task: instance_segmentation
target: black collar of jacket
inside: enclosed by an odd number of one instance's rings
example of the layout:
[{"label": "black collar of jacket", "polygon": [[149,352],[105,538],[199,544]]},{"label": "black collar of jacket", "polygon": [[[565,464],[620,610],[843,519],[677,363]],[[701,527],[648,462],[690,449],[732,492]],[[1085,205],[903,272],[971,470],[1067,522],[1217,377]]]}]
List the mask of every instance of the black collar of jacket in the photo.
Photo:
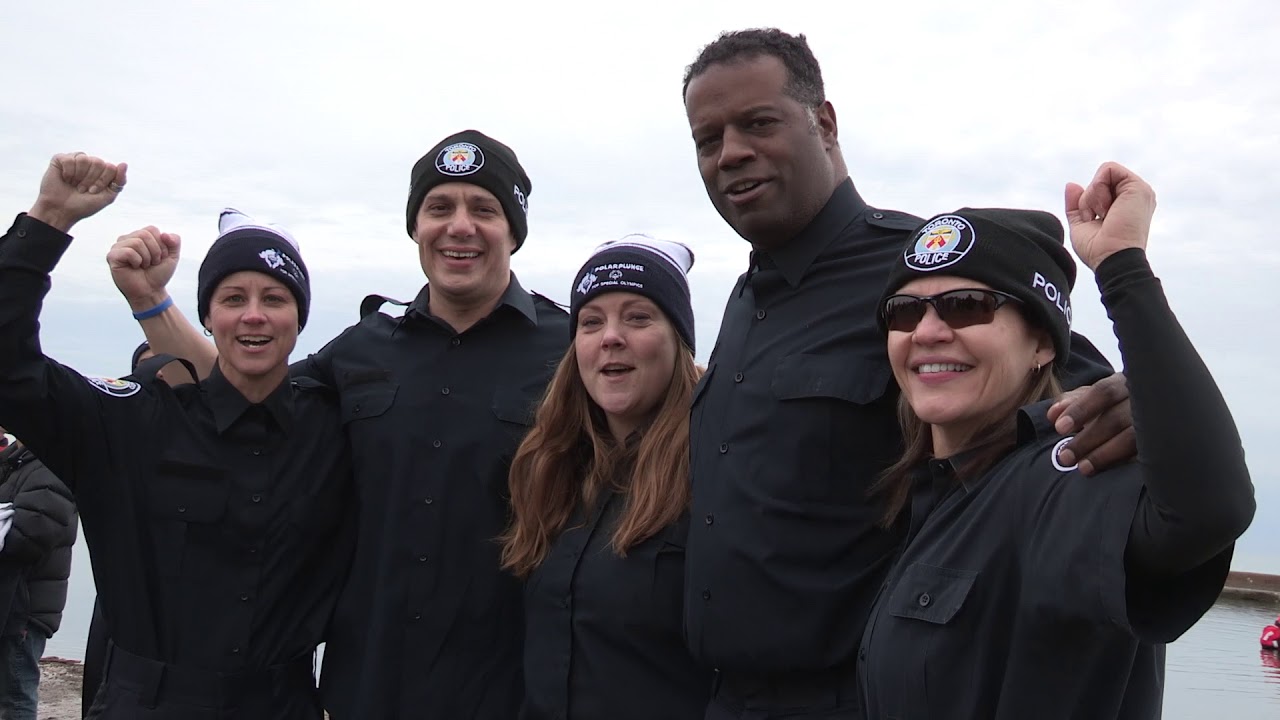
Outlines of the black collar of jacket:
[{"label": "black collar of jacket", "polygon": [[1020,447],[1030,442],[1046,440],[1060,436],[1047,416],[1047,411],[1055,403],[1057,399],[1048,399],[1024,406],[1017,411],[1017,445]]},{"label": "black collar of jacket", "polygon": [[[509,284],[498,302],[498,307],[508,306],[518,311],[534,326],[538,325],[537,311],[531,294],[522,287],[514,273],[511,272]],[[429,311],[429,283],[423,286],[418,294],[410,304],[408,310],[401,319],[401,323],[408,321],[412,318],[433,321]]]},{"label": "black collar of jacket", "polygon": [[[219,365],[215,363],[212,371],[201,385],[213,414],[217,431],[221,435],[253,405],[222,374]],[[294,412],[293,381],[287,378],[260,403],[274,418],[281,429],[287,432],[292,427]]]},{"label": "black collar of jacket", "polygon": [[823,251],[852,223],[868,208],[856,190],[851,178],[846,177],[837,187],[823,208],[800,234],[782,247],[770,250],[758,250],[753,253],[768,259],[777,267],[791,287],[797,287],[809,268]]}]

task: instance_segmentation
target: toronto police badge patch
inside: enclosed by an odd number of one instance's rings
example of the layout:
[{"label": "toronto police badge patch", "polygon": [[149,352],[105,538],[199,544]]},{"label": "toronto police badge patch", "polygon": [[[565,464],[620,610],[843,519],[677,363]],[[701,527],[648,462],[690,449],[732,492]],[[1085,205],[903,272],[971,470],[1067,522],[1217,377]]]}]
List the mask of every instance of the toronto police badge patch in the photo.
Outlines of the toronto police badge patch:
[{"label": "toronto police badge patch", "polygon": [[472,174],[482,168],[485,160],[482,150],[474,144],[462,142],[452,144],[444,148],[439,154],[436,161],[436,167],[442,174],[454,176],[463,176]]},{"label": "toronto police badge patch", "polygon": [[977,236],[970,223],[963,218],[955,215],[945,215],[932,220],[917,233],[915,241],[904,253],[905,264],[914,270],[926,272],[944,268],[957,262],[967,254],[973,246]]}]

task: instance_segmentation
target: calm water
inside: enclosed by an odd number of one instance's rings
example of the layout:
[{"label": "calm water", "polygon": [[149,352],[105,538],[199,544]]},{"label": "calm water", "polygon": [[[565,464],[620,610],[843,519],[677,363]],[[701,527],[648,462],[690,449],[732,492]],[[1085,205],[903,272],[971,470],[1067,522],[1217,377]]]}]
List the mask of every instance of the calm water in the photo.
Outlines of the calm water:
[{"label": "calm water", "polygon": [[[1262,628],[1280,615],[1280,603],[1267,605],[1224,599],[1181,639],[1168,647],[1164,719],[1169,720],[1280,720],[1280,653],[1261,650],[1258,641]],[[87,553],[81,541],[76,547],[70,591],[62,628],[47,644],[46,655],[82,659],[94,594]]]}]

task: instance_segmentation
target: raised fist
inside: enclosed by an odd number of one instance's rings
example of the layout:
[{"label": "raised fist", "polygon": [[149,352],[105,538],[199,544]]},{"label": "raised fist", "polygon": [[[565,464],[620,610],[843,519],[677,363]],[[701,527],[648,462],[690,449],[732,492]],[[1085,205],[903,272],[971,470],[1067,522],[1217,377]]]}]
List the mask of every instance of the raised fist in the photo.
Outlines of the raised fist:
[{"label": "raised fist", "polygon": [[54,155],[41,182],[39,195],[29,215],[66,233],[77,222],[93,215],[114,201],[126,184],[127,164],[116,165],[82,152]]},{"label": "raised fist", "polygon": [[1088,186],[1084,188],[1071,182],[1066,187],[1066,214],[1069,222],[1071,242],[1076,254],[1092,271],[1107,257],[1124,249],[1146,247],[1156,203],[1155,193],[1150,186],[1132,171],[1114,162],[1107,162],[1101,166]]},{"label": "raised fist", "polygon": [[173,276],[179,259],[181,242],[180,236],[173,233],[163,233],[154,226],[149,226],[120,237],[109,250],[106,257],[113,279],[117,287],[135,311],[147,310],[159,304],[168,296],[167,285]]}]

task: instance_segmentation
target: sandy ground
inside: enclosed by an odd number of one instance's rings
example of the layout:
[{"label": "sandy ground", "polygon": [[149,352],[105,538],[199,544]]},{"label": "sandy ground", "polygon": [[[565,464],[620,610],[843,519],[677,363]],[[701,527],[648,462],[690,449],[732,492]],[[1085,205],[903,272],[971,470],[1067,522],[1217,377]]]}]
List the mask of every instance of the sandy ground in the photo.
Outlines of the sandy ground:
[{"label": "sandy ground", "polygon": [[39,703],[38,716],[39,720],[80,720],[82,676],[83,667],[79,662],[62,660],[57,658],[47,658],[41,661],[41,678],[39,690]]}]

